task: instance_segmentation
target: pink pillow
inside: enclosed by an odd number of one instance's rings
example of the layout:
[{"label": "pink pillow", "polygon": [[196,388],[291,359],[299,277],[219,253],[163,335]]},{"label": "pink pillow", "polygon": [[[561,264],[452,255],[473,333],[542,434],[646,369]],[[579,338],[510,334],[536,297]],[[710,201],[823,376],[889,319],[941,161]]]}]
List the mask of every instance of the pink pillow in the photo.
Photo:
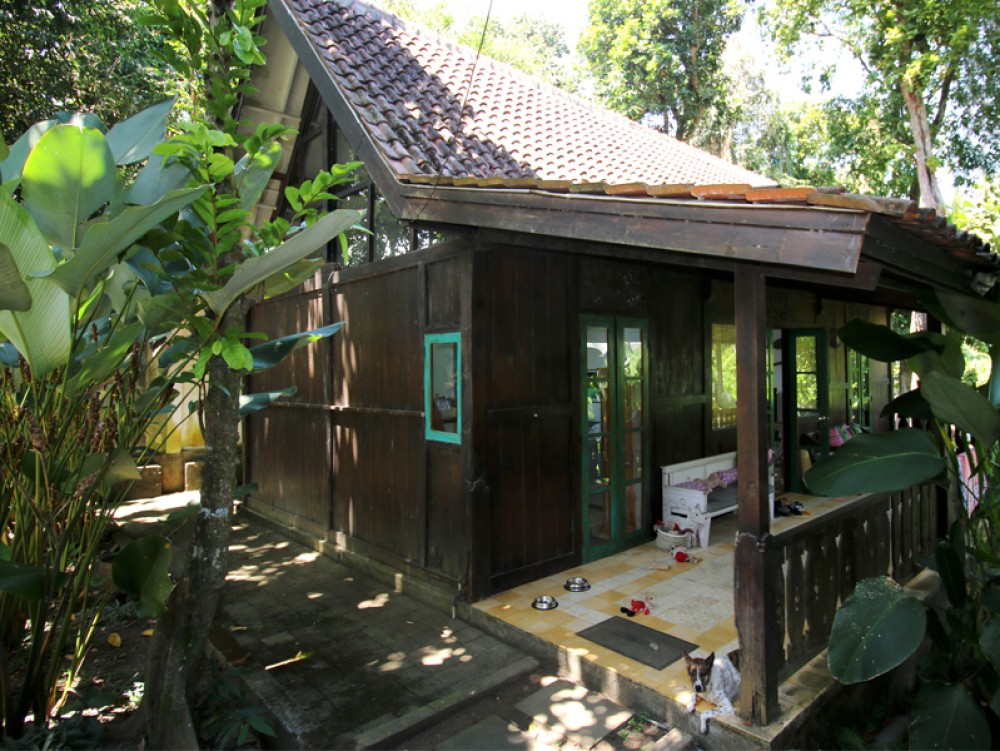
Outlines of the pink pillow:
[{"label": "pink pillow", "polygon": [[844,440],[839,430],[835,427],[831,427],[829,430],[829,443],[830,447],[838,447],[844,445]]}]

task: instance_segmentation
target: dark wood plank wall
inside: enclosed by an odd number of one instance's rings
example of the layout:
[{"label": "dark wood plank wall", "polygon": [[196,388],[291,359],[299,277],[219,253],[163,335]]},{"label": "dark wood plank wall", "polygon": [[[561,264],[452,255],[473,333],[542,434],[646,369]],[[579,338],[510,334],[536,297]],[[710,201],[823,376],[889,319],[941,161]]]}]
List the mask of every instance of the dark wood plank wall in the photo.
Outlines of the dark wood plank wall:
[{"label": "dark wood plank wall", "polygon": [[[324,534],[329,525],[329,501],[331,492],[329,403],[331,398],[329,363],[331,342],[324,340],[295,352],[279,366],[248,378],[247,391],[251,393],[276,390],[295,385],[297,392],[279,404],[250,416],[244,423],[246,475],[261,487],[252,497],[250,504],[285,524],[306,529],[315,534]],[[262,332],[272,337],[319,327],[329,320],[328,302],[319,282],[310,282],[302,292],[258,303],[249,314],[248,330]]]},{"label": "dark wood plank wall", "polygon": [[424,496],[423,518],[426,547],[423,566],[457,580],[465,580],[469,564],[471,535],[468,502],[463,483],[463,451],[469,451],[470,416],[467,409],[472,372],[469,366],[470,343],[467,331],[469,323],[464,288],[471,285],[472,253],[466,253],[461,256],[423,263],[420,268],[422,296],[420,304],[421,324],[426,332],[462,331],[463,337],[463,438],[461,446],[433,441],[426,441],[426,482],[422,489]]},{"label": "dark wood plank wall", "polygon": [[570,566],[579,559],[579,477],[579,459],[575,454],[579,424],[575,408],[579,337],[575,300],[577,262],[571,256],[531,252],[514,248],[490,247],[477,255],[477,263],[485,265],[482,315],[485,340],[475,344],[486,349],[482,354],[486,428],[483,462],[489,513],[484,549],[489,551],[489,589],[494,592]]},{"label": "dark wood plank wall", "polygon": [[[707,338],[711,323],[735,320],[731,281],[680,268],[496,246],[469,252],[467,245],[340,272],[339,281],[326,291],[317,288],[257,305],[251,313],[251,329],[277,335],[343,319],[346,328],[329,340],[295,353],[284,366],[250,378],[250,391],[298,385],[297,395],[249,419],[246,426],[248,476],[261,485],[251,502],[283,523],[303,527],[380,560],[440,574],[451,582],[465,580],[471,570],[484,571],[469,591],[477,597],[569,567],[580,560],[579,322],[581,313],[602,313],[645,318],[649,324],[651,418],[653,430],[649,504],[656,510],[660,502],[658,466],[735,448],[735,432],[711,430]],[[423,417],[423,333],[462,330],[467,404],[477,400],[466,416],[467,457],[460,446],[425,441]],[[884,322],[886,311],[868,306],[823,300],[816,294],[776,287],[767,289],[768,326],[837,328],[854,316]],[[846,347],[831,350],[833,419],[846,417]],[[877,412],[888,399],[888,370],[873,362]]]},{"label": "dark wood plank wall", "polygon": [[419,266],[413,264],[380,272],[377,265],[343,273],[330,291],[335,319],[345,321],[344,336],[337,337],[333,346],[333,461],[332,532],[349,547],[364,544],[365,553],[386,561],[400,559],[418,566],[423,564],[425,539],[424,496],[425,464],[423,410],[423,341],[420,308],[422,275]]}]

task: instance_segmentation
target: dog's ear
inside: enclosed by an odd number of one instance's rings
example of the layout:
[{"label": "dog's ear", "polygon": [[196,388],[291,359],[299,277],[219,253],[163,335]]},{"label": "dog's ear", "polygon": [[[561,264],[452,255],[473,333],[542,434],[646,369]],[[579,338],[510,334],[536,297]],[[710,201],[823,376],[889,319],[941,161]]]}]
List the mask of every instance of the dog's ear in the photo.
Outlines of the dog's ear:
[{"label": "dog's ear", "polygon": [[686,664],[689,668],[693,661],[693,658],[688,653],[684,653],[683,656],[685,660]]},{"label": "dog's ear", "polygon": [[705,660],[705,665],[707,669],[711,669],[714,661],[715,656],[715,652],[711,652]]}]

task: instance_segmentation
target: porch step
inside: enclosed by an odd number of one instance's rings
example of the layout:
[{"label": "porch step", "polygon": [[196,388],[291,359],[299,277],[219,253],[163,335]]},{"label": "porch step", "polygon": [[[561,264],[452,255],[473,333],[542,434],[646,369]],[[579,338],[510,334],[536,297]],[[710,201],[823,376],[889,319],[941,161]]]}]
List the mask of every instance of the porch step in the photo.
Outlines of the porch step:
[{"label": "porch step", "polygon": [[[671,728],[671,732],[661,739],[664,750],[688,748],[709,749],[771,749],[773,737],[763,737],[748,732],[737,719],[725,717],[714,718],[710,723],[708,734],[700,734],[698,714],[688,714],[678,701],[632,679],[628,675],[586,659],[581,659],[579,655],[546,641],[537,635],[504,622],[473,606],[462,606],[460,615],[464,620],[503,641],[533,656],[541,662],[559,665],[561,674],[592,691],[600,693],[637,715],[641,713],[657,721],[658,725]],[[594,746],[595,751],[609,751],[612,746]]]}]

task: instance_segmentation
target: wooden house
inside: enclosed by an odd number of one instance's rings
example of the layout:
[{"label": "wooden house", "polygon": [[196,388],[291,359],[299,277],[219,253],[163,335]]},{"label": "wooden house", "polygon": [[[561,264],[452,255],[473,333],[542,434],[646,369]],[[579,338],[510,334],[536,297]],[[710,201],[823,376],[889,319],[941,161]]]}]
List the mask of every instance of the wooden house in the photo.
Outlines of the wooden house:
[{"label": "wooden house", "polygon": [[[877,431],[891,426],[880,414],[891,395],[891,372],[839,343],[835,331],[853,317],[884,323],[894,309],[917,309],[916,292],[930,285],[967,292],[975,275],[996,270],[986,246],[911,203],[802,188],[789,189],[551,87],[357,1],[272,0],[264,31],[269,59],[244,106],[243,116],[291,124],[300,132],[269,196],[272,211],[281,211],[282,188],[334,163],[362,160],[365,172],[341,195],[339,206],[366,208],[369,233],[352,232],[346,265],[336,244],[329,249],[328,264],[304,290],[255,305],[249,329],[281,334],[343,320],[345,327],[329,341],[296,353],[286,366],[251,378],[249,392],[297,385],[297,394],[248,419],[245,432],[246,478],[259,484],[247,507],[346,556],[363,556],[443,595],[468,601],[651,540],[661,501],[660,466],[736,450],[740,479],[736,586],[737,626],[747,649],[748,712],[759,722],[769,721],[785,637],[765,625],[784,614],[786,549],[768,542],[767,454],[778,450],[785,487],[799,483],[804,435],[824,441],[831,426],[856,423]],[[879,501],[925,514],[921,540],[933,540],[931,494]],[[795,549],[825,550],[825,574],[837,567],[829,528]],[[861,512],[856,532],[859,549],[886,531]],[[835,601],[843,583],[823,582]]]}]

